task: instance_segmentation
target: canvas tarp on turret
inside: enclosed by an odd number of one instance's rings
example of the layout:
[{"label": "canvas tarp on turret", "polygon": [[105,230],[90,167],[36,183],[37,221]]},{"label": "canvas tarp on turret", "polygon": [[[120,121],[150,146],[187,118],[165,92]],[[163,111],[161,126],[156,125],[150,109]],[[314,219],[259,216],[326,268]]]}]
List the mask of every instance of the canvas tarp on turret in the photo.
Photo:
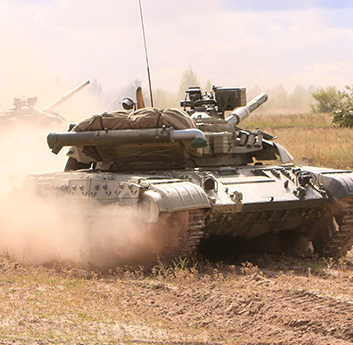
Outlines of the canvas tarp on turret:
[{"label": "canvas tarp on turret", "polygon": [[141,143],[139,140],[144,130],[150,130],[165,127],[168,129],[179,130],[197,129],[196,123],[185,111],[176,108],[162,109],[150,107],[131,111],[127,111],[123,110],[95,115],[76,124],[70,132],[106,131],[106,132],[131,130],[142,131],[133,133],[129,132],[136,142],[124,142],[117,145],[74,145],[70,150],[70,156],[79,162],[85,163],[96,162],[101,162],[100,168],[108,166],[111,168],[113,161],[117,169],[121,169],[121,163],[125,166],[133,164],[146,164],[152,162],[154,167],[161,162],[177,162],[182,161],[191,155],[198,157],[202,155],[202,148],[190,147],[191,139],[181,140],[175,140],[163,142],[157,140],[158,134],[155,133],[150,142]]},{"label": "canvas tarp on turret", "polygon": [[167,109],[149,108],[144,108],[132,112],[126,111],[120,111],[109,113],[104,113],[100,115],[95,115],[88,119],[84,120],[76,125],[72,130],[78,132],[84,131],[105,130],[137,129],[150,128],[172,127],[175,129],[181,129],[196,128],[196,125],[193,119],[191,119],[187,113],[180,109],[174,108]]}]

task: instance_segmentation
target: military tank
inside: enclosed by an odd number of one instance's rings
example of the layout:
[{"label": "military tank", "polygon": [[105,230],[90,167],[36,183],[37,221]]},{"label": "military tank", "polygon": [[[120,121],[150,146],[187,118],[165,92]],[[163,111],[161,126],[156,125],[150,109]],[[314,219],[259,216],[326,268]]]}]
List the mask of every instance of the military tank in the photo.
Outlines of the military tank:
[{"label": "military tank", "polygon": [[15,124],[19,125],[20,124],[24,125],[33,124],[46,127],[57,125],[64,122],[65,120],[60,114],[54,111],[54,108],[58,106],[67,100],[84,87],[91,82],[87,80],[58,99],[40,111],[35,109],[35,105],[38,99],[37,97],[32,97],[24,98],[16,97],[14,98],[13,107],[4,111],[0,112],[0,122],[1,126],[7,126]]},{"label": "military tank", "polygon": [[239,124],[268,99],[267,94],[261,94],[247,102],[245,88],[213,86],[211,91],[203,93],[199,87],[189,88],[180,104],[182,108],[161,109],[144,107],[139,89],[136,103],[129,99],[122,100],[125,110],[97,115],[71,126],[68,132],[50,132],[47,138],[50,149],[56,154],[64,147],[68,147],[68,161],[63,172],[32,176],[33,180],[39,193],[61,195],[74,202],[88,203],[93,200],[100,204],[134,208],[143,216],[146,224],[173,224],[158,227],[163,243],[153,255],[168,259],[175,257],[187,257],[196,254],[201,241],[206,241],[211,245],[221,239],[241,239],[274,249],[292,252],[300,248],[325,256],[338,258],[344,256],[351,247],[353,240],[353,172],[328,168],[295,166],[292,162],[293,158],[285,148],[275,141],[275,137],[258,129],[252,130],[239,128]]}]

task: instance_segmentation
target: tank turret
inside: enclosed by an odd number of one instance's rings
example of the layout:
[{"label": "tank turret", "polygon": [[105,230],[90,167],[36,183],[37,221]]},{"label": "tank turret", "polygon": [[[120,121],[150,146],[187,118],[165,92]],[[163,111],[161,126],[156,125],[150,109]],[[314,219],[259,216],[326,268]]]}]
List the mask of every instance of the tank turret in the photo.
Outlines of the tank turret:
[{"label": "tank turret", "polygon": [[[73,127],[71,131],[62,133],[53,132],[48,135],[48,144],[54,153],[58,153],[63,146],[73,146],[69,151],[70,157],[80,163],[88,163],[106,167],[110,164],[109,170],[114,169],[118,170],[134,168],[139,164],[139,169],[149,169],[154,165],[162,166],[161,156],[166,167],[170,164],[181,167],[203,167],[211,165],[225,166],[231,164],[236,165],[252,163],[254,159],[259,160],[275,160],[278,154],[284,164],[293,159],[290,154],[281,146],[272,142],[275,138],[259,130],[251,131],[238,128],[234,126],[246,117],[268,99],[266,94],[261,94],[247,103],[246,99],[245,88],[230,88],[214,87],[211,93],[202,95],[199,88],[194,87],[187,90],[185,99],[181,103],[185,110],[148,108],[98,115]],[[226,111],[233,111],[225,118]],[[165,154],[156,154],[164,150]],[[137,157],[133,152],[140,152]]]},{"label": "tank turret", "polygon": [[70,98],[71,97],[84,87],[90,83],[89,79],[72,90],[68,92],[63,96],[57,100],[40,111],[36,110],[34,107],[38,99],[37,97],[22,98],[16,97],[14,99],[14,107],[4,111],[5,112],[0,112],[0,123],[4,125],[20,123],[26,124],[33,123],[41,125],[48,126],[57,124],[62,123],[65,119],[58,113],[53,111],[53,109]]}]

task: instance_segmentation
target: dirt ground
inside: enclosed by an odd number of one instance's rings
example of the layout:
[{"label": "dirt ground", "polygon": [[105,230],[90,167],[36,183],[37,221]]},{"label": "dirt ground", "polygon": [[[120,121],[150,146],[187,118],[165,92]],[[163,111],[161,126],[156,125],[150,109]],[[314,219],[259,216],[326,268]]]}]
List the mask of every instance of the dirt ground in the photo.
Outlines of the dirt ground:
[{"label": "dirt ground", "polygon": [[184,261],[179,261],[169,267],[160,264],[147,273],[140,269],[117,269],[108,273],[90,272],[61,263],[45,267],[18,263],[5,256],[0,259],[0,344],[200,344],[335,344],[353,344],[353,256],[351,251],[346,259],[336,262],[319,258],[301,259],[284,256],[253,255],[247,260],[243,259],[233,264],[200,262],[186,266]]}]

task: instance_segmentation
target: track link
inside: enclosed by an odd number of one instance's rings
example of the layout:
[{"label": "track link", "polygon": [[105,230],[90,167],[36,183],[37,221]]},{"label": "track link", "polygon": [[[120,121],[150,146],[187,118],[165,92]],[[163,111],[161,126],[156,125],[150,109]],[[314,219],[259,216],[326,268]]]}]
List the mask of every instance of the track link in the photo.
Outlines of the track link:
[{"label": "track link", "polygon": [[322,252],[323,256],[330,257],[339,258],[344,257],[347,253],[352,247],[353,243],[353,198],[351,197],[343,201],[338,201],[337,205],[339,208],[339,212],[341,216],[336,226],[336,230],[324,248]]},{"label": "track link", "polygon": [[203,210],[194,210],[186,212],[187,219],[184,226],[177,232],[173,231],[170,233],[170,237],[167,242],[165,248],[163,255],[160,257],[164,260],[175,258],[188,258],[193,256],[197,253],[197,248],[200,242],[204,235],[205,217]]}]

